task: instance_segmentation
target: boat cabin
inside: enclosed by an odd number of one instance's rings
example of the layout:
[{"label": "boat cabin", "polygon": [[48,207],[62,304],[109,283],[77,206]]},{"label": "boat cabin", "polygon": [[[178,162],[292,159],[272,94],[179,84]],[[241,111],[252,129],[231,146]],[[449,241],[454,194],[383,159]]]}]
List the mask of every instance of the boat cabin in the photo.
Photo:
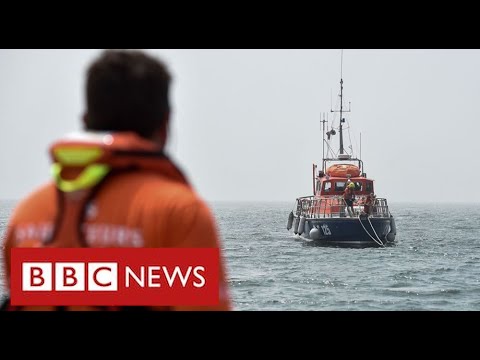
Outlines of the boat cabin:
[{"label": "boat cabin", "polygon": [[314,196],[318,197],[329,196],[342,196],[348,181],[354,182],[355,186],[354,190],[355,195],[366,196],[374,192],[373,180],[367,178],[365,173],[362,172],[363,165],[361,161],[362,160],[354,159],[358,161],[358,165],[350,164],[335,164],[328,167],[325,173],[320,170],[315,178]]},{"label": "boat cabin", "polygon": [[[348,178],[344,177],[331,177],[327,175],[322,177],[317,177],[316,181],[315,196],[339,196],[343,195]],[[356,195],[369,195],[370,193],[374,193],[374,189],[373,180],[362,177],[353,177],[349,179],[356,185],[354,190]]]}]

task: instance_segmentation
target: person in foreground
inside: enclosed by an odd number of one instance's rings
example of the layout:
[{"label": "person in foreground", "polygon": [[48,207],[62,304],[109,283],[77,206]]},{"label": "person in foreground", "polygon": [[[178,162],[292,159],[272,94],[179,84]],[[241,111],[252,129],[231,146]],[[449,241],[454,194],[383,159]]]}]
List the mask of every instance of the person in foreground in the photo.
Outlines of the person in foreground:
[{"label": "person in foreground", "polygon": [[[19,203],[11,216],[6,234],[4,253],[7,287],[9,283],[10,261],[10,248],[15,247],[103,247],[190,248],[222,248],[214,217],[205,202],[199,197],[178,168],[163,151],[168,137],[169,115],[169,90],[171,77],[166,67],[160,60],[140,51],[106,50],[88,67],[86,83],[86,110],[83,118],[85,131],[71,134],[50,145],[53,180],[34,191]],[[232,310],[223,256],[220,250],[219,304],[214,306],[147,307],[152,310]],[[13,307],[7,301],[4,308],[8,310],[60,310],[56,307]],[[107,310],[111,308],[71,306],[66,310]],[[129,309],[122,307],[110,310]]]}]

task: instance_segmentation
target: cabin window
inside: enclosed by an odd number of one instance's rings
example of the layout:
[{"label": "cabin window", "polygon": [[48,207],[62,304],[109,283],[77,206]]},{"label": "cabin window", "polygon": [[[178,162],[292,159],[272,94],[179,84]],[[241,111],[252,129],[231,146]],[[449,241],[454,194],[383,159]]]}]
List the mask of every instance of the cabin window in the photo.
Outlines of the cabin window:
[{"label": "cabin window", "polygon": [[318,181],[316,185],[316,192],[320,192],[321,188],[321,182]]},{"label": "cabin window", "polygon": [[331,190],[331,182],[325,182],[324,185],[324,192],[330,192]]},{"label": "cabin window", "polygon": [[345,187],[345,182],[336,182],[335,185],[335,191],[344,191]]},{"label": "cabin window", "polygon": [[366,185],[366,192],[368,193],[373,192],[373,183],[371,182],[367,182]]}]

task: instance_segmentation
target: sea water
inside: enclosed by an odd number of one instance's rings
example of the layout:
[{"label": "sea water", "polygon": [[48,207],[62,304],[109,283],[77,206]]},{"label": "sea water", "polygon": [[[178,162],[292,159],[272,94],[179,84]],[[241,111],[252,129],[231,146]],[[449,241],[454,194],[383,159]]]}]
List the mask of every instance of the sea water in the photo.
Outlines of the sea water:
[{"label": "sea water", "polygon": [[[390,211],[395,217],[397,229],[396,245],[383,248],[341,248],[312,246],[286,230],[287,218],[294,203],[284,202],[260,202],[256,203],[238,202],[214,202],[209,204],[216,219],[222,244],[234,309],[240,311],[260,311],[264,310],[283,311],[308,310],[319,311],[438,310],[442,311],[471,310],[480,310],[480,204],[436,204],[390,203]],[[0,234],[4,234],[6,224],[16,201],[1,201],[0,206]],[[6,294],[3,284],[3,260],[0,269],[0,298]]]}]

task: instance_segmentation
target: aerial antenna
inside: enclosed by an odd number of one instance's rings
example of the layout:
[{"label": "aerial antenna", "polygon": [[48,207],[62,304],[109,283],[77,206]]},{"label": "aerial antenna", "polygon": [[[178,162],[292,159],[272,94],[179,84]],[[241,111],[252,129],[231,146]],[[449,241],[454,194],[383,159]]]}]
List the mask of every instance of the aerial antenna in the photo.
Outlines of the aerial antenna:
[{"label": "aerial antenna", "polygon": [[331,112],[333,108],[332,95],[332,88],[331,90]]},{"label": "aerial antenna", "polygon": [[343,48],[341,51],[341,80],[343,77]]},{"label": "aerial antenna", "polygon": [[[322,144],[322,161],[325,157],[325,124],[327,121],[325,119],[325,113],[323,113],[323,120],[321,120],[322,126],[322,135],[323,139]],[[322,165],[322,170],[326,170],[323,167]]]},{"label": "aerial antenna", "polygon": [[362,157],[361,156],[361,131],[360,133],[360,148],[359,155],[360,161]]}]

